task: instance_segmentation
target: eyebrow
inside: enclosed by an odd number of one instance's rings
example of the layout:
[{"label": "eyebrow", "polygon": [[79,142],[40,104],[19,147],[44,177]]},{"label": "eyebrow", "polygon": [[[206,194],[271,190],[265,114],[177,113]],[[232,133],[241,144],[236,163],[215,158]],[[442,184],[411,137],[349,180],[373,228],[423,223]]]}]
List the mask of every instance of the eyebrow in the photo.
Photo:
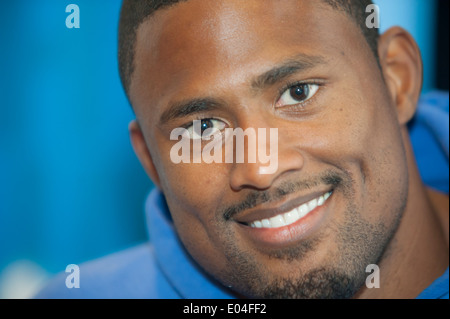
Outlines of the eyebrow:
[{"label": "eyebrow", "polygon": [[[285,78],[295,73],[308,70],[321,64],[326,64],[326,61],[324,57],[315,55],[299,54],[277,65],[271,69],[252,79],[251,84],[252,89],[256,90],[260,90],[273,85],[279,82]],[[162,114],[159,121],[160,125],[163,125],[172,120],[195,114],[222,108],[224,104],[220,100],[210,97],[204,97],[185,101],[177,102],[169,106]]]},{"label": "eyebrow", "polygon": [[175,119],[184,117],[190,115],[204,112],[218,109],[222,107],[223,103],[216,99],[208,97],[204,98],[201,98],[184,101],[173,103],[168,109],[164,111],[160,117],[159,123],[164,124]]},{"label": "eyebrow", "polygon": [[326,60],[323,56],[317,55],[299,54],[285,61],[271,69],[256,77],[252,80],[251,85],[254,90],[260,90],[273,85],[279,82],[292,74],[304,71],[309,70],[319,65],[326,64]]}]

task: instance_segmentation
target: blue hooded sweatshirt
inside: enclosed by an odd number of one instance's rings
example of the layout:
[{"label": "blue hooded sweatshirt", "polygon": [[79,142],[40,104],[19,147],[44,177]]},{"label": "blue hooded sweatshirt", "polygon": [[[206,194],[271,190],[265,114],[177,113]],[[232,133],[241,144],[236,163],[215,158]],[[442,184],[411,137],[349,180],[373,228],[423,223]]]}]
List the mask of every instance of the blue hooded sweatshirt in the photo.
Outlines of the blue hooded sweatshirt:
[{"label": "blue hooded sweatshirt", "polygon": [[[164,197],[159,190],[153,189],[146,200],[147,229],[150,236],[149,242],[79,265],[80,288],[67,288],[66,283],[67,273],[63,272],[57,275],[35,298],[158,298],[222,299],[234,297],[204,272],[192,259],[178,239]],[[409,125],[410,134],[420,173],[425,184],[447,194],[449,189],[449,93],[431,92],[421,98],[416,116]],[[428,299],[449,298],[449,275],[448,269],[417,297]]]}]

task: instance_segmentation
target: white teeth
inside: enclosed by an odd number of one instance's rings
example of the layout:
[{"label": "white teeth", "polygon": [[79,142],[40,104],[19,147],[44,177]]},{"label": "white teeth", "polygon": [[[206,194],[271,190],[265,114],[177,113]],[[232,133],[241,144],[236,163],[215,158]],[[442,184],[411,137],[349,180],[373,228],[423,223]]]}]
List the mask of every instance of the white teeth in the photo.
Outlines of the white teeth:
[{"label": "white teeth", "polygon": [[305,216],[309,211],[308,204],[305,204],[301,205],[298,209],[299,213],[300,217],[299,215],[300,218]]},{"label": "white teeth", "polygon": [[307,203],[303,204],[296,208],[286,213],[277,215],[269,219],[257,220],[249,224],[252,228],[274,228],[283,227],[294,223],[305,216],[317,207],[322,206],[325,202],[330,196],[332,192],[327,192],[327,193],[312,200]]},{"label": "white teeth", "polygon": [[317,207],[317,199],[315,199],[311,200],[309,203],[308,201],[308,205],[309,211],[311,211]]},{"label": "white teeth", "polygon": [[265,228],[271,228],[271,224],[269,220],[268,219],[264,219],[260,222],[262,222],[262,227]]},{"label": "white teeth", "polygon": [[269,219],[272,228],[273,227],[281,227],[285,225],[286,225],[285,220],[283,216],[284,215],[278,215]]},{"label": "white teeth", "polygon": [[321,206],[324,202],[325,201],[324,196],[321,196],[318,198],[317,205]]},{"label": "white teeth", "polygon": [[289,212],[284,214],[284,218],[287,225],[293,223],[299,219],[299,215],[298,210],[299,209],[295,208],[293,210]]}]

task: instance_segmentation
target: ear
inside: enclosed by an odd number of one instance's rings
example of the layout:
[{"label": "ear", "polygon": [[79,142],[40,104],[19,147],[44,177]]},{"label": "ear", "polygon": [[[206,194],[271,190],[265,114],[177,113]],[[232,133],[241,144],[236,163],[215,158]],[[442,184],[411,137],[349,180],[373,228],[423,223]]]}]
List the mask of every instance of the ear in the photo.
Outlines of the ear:
[{"label": "ear", "polygon": [[155,167],[150,153],[146,143],[141,129],[137,121],[138,120],[132,120],[129,124],[129,132],[132,145],[135,153],[144,169],[154,184],[160,189],[160,180]]},{"label": "ear", "polygon": [[378,46],[379,57],[384,79],[389,90],[394,104],[397,108],[398,120],[401,125],[405,124],[414,116],[416,109],[422,86],[423,68],[420,51],[413,37],[405,30],[399,27],[392,27],[380,36]]}]

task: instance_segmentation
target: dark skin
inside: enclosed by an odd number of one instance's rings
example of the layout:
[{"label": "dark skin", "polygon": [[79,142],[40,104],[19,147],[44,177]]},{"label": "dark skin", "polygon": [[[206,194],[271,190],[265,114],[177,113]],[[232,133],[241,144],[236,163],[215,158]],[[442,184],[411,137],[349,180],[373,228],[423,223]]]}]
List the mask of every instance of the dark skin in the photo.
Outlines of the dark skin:
[{"label": "dark skin", "polygon": [[[421,87],[422,65],[419,51],[412,37],[403,29],[396,27],[390,29],[381,36],[378,49],[381,69],[359,29],[346,15],[318,2],[293,0],[284,1],[236,0],[210,2],[191,0],[160,11],[139,27],[136,46],[135,67],[129,94],[137,117],[129,126],[133,147],[147,173],[164,194],[182,243],[202,268],[238,295],[250,297],[294,297],[414,298],[448,267],[448,197],[424,187],[415,164],[406,125],[415,112]],[[173,164],[168,156],[175,141],[168,139],[172,129],[191,123],[195,119],[214,119],[231,128],[278,128],[278,169],[272,174],[262,174],[263,163]],[[302,224],[307,231],[300,236],[290,228],[267,232],[268,241],[262,240],[245,223],[261,214],[267,217],[274,216],[292,203],[299,203],[332,190],[328,203]],[[174,104],[204,98],[217,102],[217,106],[162,122],[160,116]],[[281,97],[290,84],[300,82],[315,93],[295,104]],[[365,266],[374,262],[380,267],[380,289],[368,289],[365,285]],[[223,215],[225,210],[262,193],[265,199],[227,219]],[[272,81],[261,81],[268,72],[293,61],[302,66],[281,77],[272,77]],[[299,185],[283,196],[274,195],[285,185]],[[326,183],[325,174],[334,176],[334,182]]]}]

